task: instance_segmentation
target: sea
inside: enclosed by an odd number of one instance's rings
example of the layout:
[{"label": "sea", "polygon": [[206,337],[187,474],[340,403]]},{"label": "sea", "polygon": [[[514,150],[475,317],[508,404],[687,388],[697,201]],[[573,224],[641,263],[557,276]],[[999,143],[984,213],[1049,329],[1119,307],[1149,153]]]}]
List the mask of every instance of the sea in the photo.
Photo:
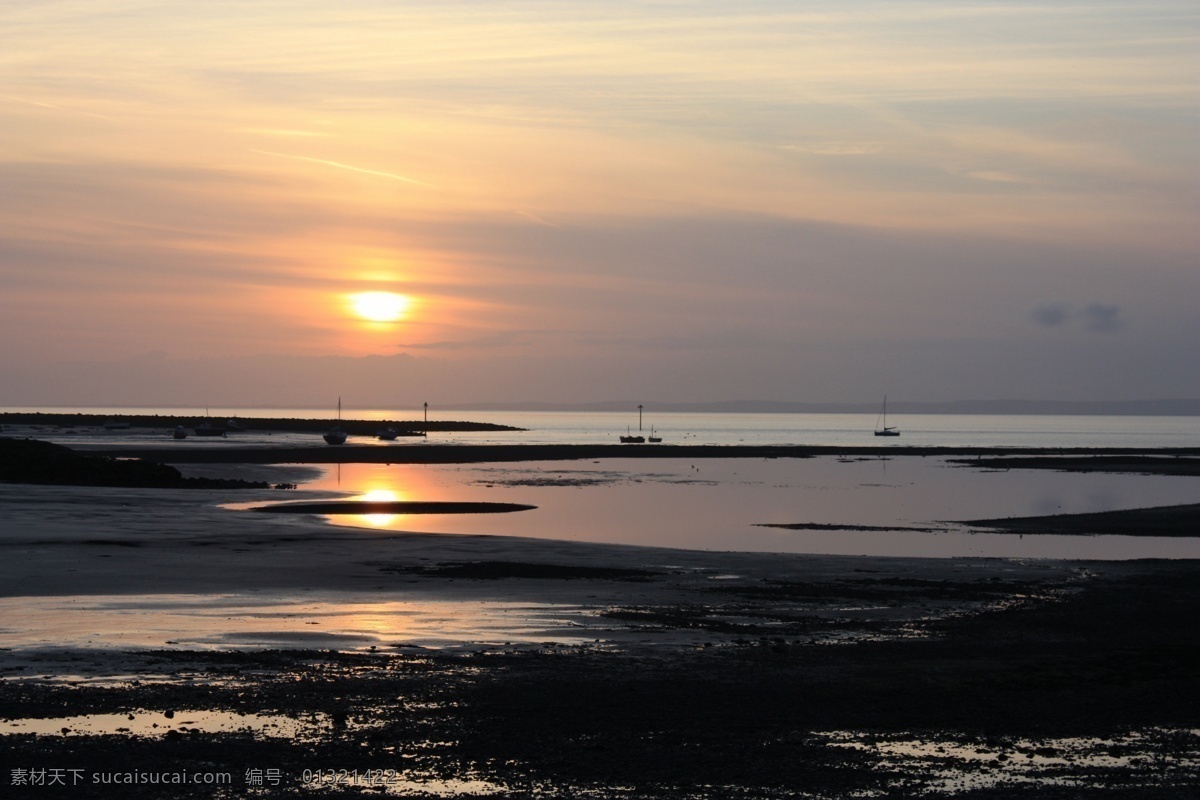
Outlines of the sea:
[{"label": "sea", "polygon": [[[662,436],[664,444],[881,446],[1149,448],[1200,447],[1200,416],[1107,416],[922,414],[889,416],[888,425],[899,428],[902,436],[891,438],[873,436],[878,417],[867,414],[718,413],[638,413],[636,407],[629,412],[441,411],[435,408],[409,410],[369,408],[342,410],[346,419],[395,421],[419,427],[423,420],[484,422],[515,427],[521,431],[431,433],[430,444],[591,444],[618,443],[620,436],[629,433]],[[115,415],[160,415],[185,420],[263,418],[336,419],[329,408],[252,408],[26,407],[8,407],[0,412]],[[97,428],[41,432],[79,442],[121,443],[128,441],[140,444],[171,436],[167,427],[160,430],[139,429],[110,431]],[[307,443],[318,437],[249,431],[222,441],[210,439],[189,442],[214,446]],[[354,443],[369,444],[377,440],[364,438]]]},{"label": "sea", "polygon": [[[911,456],[897,450],[896,455],[827,456],[805,459],[618,459],[450,465],[350,464],[301,467],[300,489],[374,500],[485,501],[533,505],[534,510],[508,514],[456,515],[339,515],[327,517],[328,523],[367,529],[444,534],[482,534],[702,550],[888,556],[1101,559],[1200,558],[1200,538],[1127,536],[1025,536],[993,532],[967,524],[970,520],[1076,513],[1200,503],[1200,477],[985,469],[960,459]],[[915,446],[1035,448],[1200,448],[1200,417],[1136,416],[896,415],[887,421],[901,430],[899,438],[874,437],[874,415],[691,413],[628,413],[445,411],[430,407],[428,420],[488,422],[522,429],[513,431],[431,432],[428,437],[383,442],[373,437],[351,437],[350,443],[384,447],[421,447],[436,444],[616,444],[625,433],[661,436],[665,445],[819,445],[899,448]],[[98,426],[9,426],[2,435],[27,435],[84,449],[125,445],[198,448],[297,446],[327,447],[317,435],[254,431],[174,442],[167,428],[111,430]],[[212,408],[213,419],[284,418],[335,419],[328,409]],[[0,409],[101,415],[154,414],[198,421],[206,416],[194,409],[82,408]],[[424,413],[376,409],[344,409],[344,418],[420,423]],[[186,474],[222,475],[232,467],[219,465],[181,465]],[[241,505],[231,501],[229,513],[241,513]]]}]

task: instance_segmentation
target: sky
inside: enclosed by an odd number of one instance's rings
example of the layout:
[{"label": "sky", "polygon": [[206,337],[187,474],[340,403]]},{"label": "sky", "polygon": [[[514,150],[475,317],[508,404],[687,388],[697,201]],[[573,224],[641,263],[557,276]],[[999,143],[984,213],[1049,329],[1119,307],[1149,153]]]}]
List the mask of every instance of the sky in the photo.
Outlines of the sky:
[{"label": "sky", "polygon": [[0,405],[296,405],[518,402],[790,400],[800,402],[1013,398],[1105,400],[1200,397],[1200,5],[1184,0],[1056,2],[658,2],[311,0],[240,2],[9,0],[0,6]]}]

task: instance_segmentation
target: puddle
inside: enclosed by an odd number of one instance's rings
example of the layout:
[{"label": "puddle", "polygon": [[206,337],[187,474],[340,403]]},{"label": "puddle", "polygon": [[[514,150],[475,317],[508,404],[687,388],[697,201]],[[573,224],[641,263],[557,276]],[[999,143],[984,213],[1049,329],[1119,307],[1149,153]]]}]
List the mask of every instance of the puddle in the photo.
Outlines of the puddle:
[{"label": "puddle", "polygon": [[[298,718],[276,715],[245,714],[217,710],[166,712],[141,710],[137,712],[82,715],[66,717],[16,719],[0,721],[0,735],[30,734],[52,736],[91,735],[121,735],[135,737],[163,737],[172,732],[218,734],[243,732],[262,737],[308,740],[334,730],[334,724],[327,715],[314,713]],[[364,727],[352,721],[346,723],[346,727]]]},{"label": "puddle", "polygon": [[[30,650],[74,648],[123,650],[160,647],[204,650],[247,649],[324,649],[372,651],[404,647],[447,649],[485,645],[537,645],[549,641],[578,646],[606,634],[591,627],[590,609],[574,604],[485,601],[416,600],[369,602],[356,593],[307,593],[302,599],[286,595],[181,595],[0,598],[0,617],[21,621],[0,634],[0,647]],[[44,671],[35,661],[5,673],[0,679],[21,678]],[[69,669],[74,674],[92,678],[103,669],[84,658]]]},{"label": "puddle", "polygon": [[479,797],[510,792],[507,787],[484,780],[458,779],[421,781],[394,770],[384,769],[356,772],[325,770],[305,771],[301,776],[302,785],[305,789],[315,792],[336,792],[340,797],[348,788],[359,788],[393,796]]},{"label": "puddle", "polygon": [[1200,730],[1154,728],[1106,738],[1090,737],[1035,739],[972,740],[967,738],[904,736],[881,736],[849,732],[830,732],[815,734],[828,740],[829,745],[865,751],[879,757],[879,767],[904,776],[904,781],[920,780],[925,793],[939,792],[949,794],[992,789],[1002,785],[1033,784],[1102,788],[1111,771],[1119,771],[1126,786],[1152,786],[1192,785],[1200,770]]}]

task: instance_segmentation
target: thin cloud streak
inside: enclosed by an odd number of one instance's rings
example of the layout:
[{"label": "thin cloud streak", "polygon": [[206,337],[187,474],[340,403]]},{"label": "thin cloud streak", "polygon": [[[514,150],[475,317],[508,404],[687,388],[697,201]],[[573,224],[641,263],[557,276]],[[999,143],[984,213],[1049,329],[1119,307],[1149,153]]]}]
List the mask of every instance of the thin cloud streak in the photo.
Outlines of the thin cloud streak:
[{"label": "thin cloud streak", "polygon": [[370,175],[392,179],[412,184],[434,188],[431,184],[406,176],[388,172],[359,167],[330,160],[252,149],[250,152],[273,157],[312,163]]}]

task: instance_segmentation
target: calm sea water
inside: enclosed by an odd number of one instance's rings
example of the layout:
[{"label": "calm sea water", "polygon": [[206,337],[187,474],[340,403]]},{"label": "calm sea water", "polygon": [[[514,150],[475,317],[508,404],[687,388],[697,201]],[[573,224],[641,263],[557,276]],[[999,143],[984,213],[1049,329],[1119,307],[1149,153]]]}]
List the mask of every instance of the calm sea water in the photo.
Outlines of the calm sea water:
[{"label": "calm sea water", "polygon": [[[1133,448],[1200,447],[1200,417],[980,415],[890,415],[888,423],[901,429],[900,438],[875,438],[876,416],[859,414],[654,413],[642,415],[641,433],[649,434],[652,428],[668,444],[719,444],[875,446],[1127,447]],[[430,443],[617,443],[619,435],[640,430],[637,409],[629,413],[446,411],[430,408],[429,421],[456,420],[497,423],[526,429],[519,432],[433,433]],[[138,443],[169,438],[170,430],[107,431],[95,429],[44,430],[33,433],[54,441],[71,442]],[[222,439],[188,439],[186,446],[272,445],[321,443],[315,435],[267,434],[250,431]],[[5,408],[0,411],[41,411],[49,413],[130,414],[157,414],[202,420],[203,409],[101,407],[97,408]],[[215,419],[261,417],[335,419],[331,409],[212,408]],[[420,421],[423,410],[345,409],[345,418]],[[402,440],[386,446],[413,446],[418,441]],[[378,443],[372,438],[350,439],[352,443]]]},{"label": "calm sea water", "polygon": [[[338,525],[417,532],[486,534],[692,549],[879,556],[1056,558],[1077,559],[1200,558],[1200,539],[1123,536],[1026,536],[993,533],[962,524],[963,520],[1113,510],[1200,502],[1200,479],[1192,477],[1051,472],[1040,470],[984,471],[943,459],[907,456],[846,459],[830,456],[806,459],[616,459],[457,465],[348,464],[322,468],[321,476],[302,488],[327,490],[369,500],[487,501],[535,505],[535,510],[504,514],[458,515],[337,515],[330,518]],[[797,530],[763,526],[800,523],[830,526],[829,530]]]},{"label": "calm sea water", "polygon": [[[489,534],[717,550],[956,557],[983,556],[1050,558],[1200,558],[1200,539],[1153,539],[1125,536],[1085,537],[1018,536],[980,532],[954,523],[971,519],[1101,511],[1200,502],[1200,479],[1185,477],[1058,473],[1030,470],[995,473],[955,465],[943,459],[898,456],[893,458],[817,459],[625,460],[434,466],[354,465],[321,468],[321,477],[301,487],[376,499],[515,502],[536,505],[536,511],[499,515],[338,517],[335,524],[434,533]],[[874,437],[875,417],[851,414],[658,414],[642,416],[642,433],[653,430],[669,444],[886,445],[1125,448],[1200,447],[1200,417],[912,415],[889,418],[903,433],[893,440]],[[351,443],[388,447],[419,447],[437,443],[616,443],[621,434],[638,429],[638,414],[557,412],[439,412],[430,409],[430,420],[465,420],[524,427],[525,431],[440,434],[388,443],[369,437],[351,437]],[[5,432],[84,447],[158,444],[172,448],[309,445],[326,449],[319,436],[248,431],[223,438],[172,440],[168,429],[106,430],[100,427],[63,428],[22,426]],[[334,418],[327,409],[212,409],[214,419],[263,417]],[[107,415],[156,413],[199,420],[202,416],[177,409],[39,409]],[[347,408],[346,418],[419,421],[421,414]],[[796,523],[845,526],[834,530],[788,530],[760,525]],[[219,473],[228,466],[184,467],[188,474]],[[875,525],[899,530],[854,530]]]}]

